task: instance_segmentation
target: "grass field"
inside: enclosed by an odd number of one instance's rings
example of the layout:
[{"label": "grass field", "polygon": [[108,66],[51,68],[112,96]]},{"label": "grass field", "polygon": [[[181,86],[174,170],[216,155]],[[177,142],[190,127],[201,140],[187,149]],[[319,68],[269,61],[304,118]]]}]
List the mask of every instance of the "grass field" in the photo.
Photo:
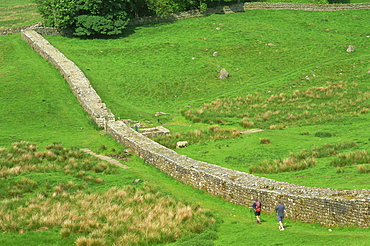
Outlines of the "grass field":
[{"label": "grass field", "polygon": [[10,28],[18,26],[23,26],[33,24],[42,20],[40,15],[36,11],[37,8],[35,3],[31,0],[2,0],[0,3],[0,28]]},{"label": "grass field", "polygon": [[[223,141],[195,141],[190,146],[178,151],[191,157],[237,170],[249,172],[252,165],[258,165],[259,161],[285,159],[292,153],[341,142],[355,142],[356,146],[350,149],[342,150],[342,154],[358,150],[368,150],[370,136],[368,131],[369,87],[367,82],[369,78],[370,40],[365,21],[369,16],[368,10],[329,12],[274,11],[256,10],[242,13],[193,18],[170,23],[161,23],[130,27],[124,36],[114,39],[72,39],[49,36],[48,40],[74,61],[84,71],[103,100],[117,117],[139,120],[149,126],[157,124],[156,111],[170,114],[159,119],[179,139],[199,134],[199,130],[218,125],[222,129],[232,129],[243,130],[243,123],[248,128],[261,128],[265,131]],[[333,155],[316,160],[315,166],[299,171],[274,174],[256,174],[283,181],[287,181],[303,185],[345,189],[368,188],[369,173],[359,174],[357,165],[350,165],[340,168],[330,165]],[[217,77],[220,68],[224,68],[232,75],[223,81]],[[272,144],[266,145],[260,144],[259,138],[270,138]],[[357,46],[352,54],[345,51],[349,45]],[[329,133],[330,137],[318,137],[314,135],[321,132]],[[220,54],[215,57],[211,54],[216,51]]]},{"label": "grass field", "polygon": [[[177,133],[206,129],[214,123],[193,123],[181,114],[182,109],[189,105],[197,109],[219,98],[232,98],[253,93],[265,94],[268,89],[273,92],[293,86],[306,89],[325,85],[327,80],[334,82],[355,80],[363,91],[368,91],[369,55],[366,22],[357,22],[355,15],[361,20],[367,19],[368,11],[328,13],[304,13],[300,15],[294,11],[267,12],[263,11],[252,11],[245,15],[240,14],[216,16],[134,27],[122,38],[103,40],[87,40],[46,37],[83,69],[103,99],[118,117],[155,121],[154,112],[163,111],[172,114],[162,119],[168,128]],[[97,153],[110,154],[122,153],[123,147],[119,145],[96,126],[83,111],[60,74],[48,63],[38,56],[18,35],[0,37],[0,111],[3,118],[0,122],[0,147],[9,147],[11,143],[24,140],[36,143],[39,148],[46,151],[46,145],[60,143],[67,148],[89,148]],[[120,170],[113,174],[93,173],[88,174],[105,182],[88,183],[92,193],[105,191],[113,187],[123,187],[138,178],[147,182],[166,194],[191,204],[198,205],[211,212],[218,224],[217,237],[210,241],[205,234],[193,235],[186,240],[166,245],[194,245],[194,240],[202,245],[334,245],[369,245],[369,229],[351,228],[326,228],[316,224],[307,224],[286,220],[286,232],[278,231],[274,215],[262,215],[263,225],[256,225],[247,207],[228,203],[181,184],[136,157],[130,157],[126,163],[131,169]],[[357,146],[345,151],[367,150],[370,136],[368,130],[369,114],[344,114],[340,120],[315,124],[294,124],[282,130],[268,130],[232,139],[200,142],[178,151],[195,158],[241,170],[249,170],[249,166],[259,160],[283,158],[306,148],[341,142],[355,142]],[[368,174],[358,174],[354,166],[345,166],[340,170],[328,164],[335,157],[330,157],[313,167],[302,171],[264,175],[279,180],[314,186],[330,186],[336,188],[368,188]],[[77,233],[63,239],[61,227],[50,227],[49,230],[30,230],[1,233],[0,245],[74,245],[78,237],[87,236]],[[25,173],[7,180],[19,184],[14,188],[21,189],[26,181],[32,185],[35,179],[40,185],[50,181],[52,188],[60,189],[59,183],[84,183],[74,176],[45,173]],[[303,27],[305,22],[321,23],[319,27],[304,30],[302,34],[293,28],[293,34],[282,34],[282,23],[288,24],[299,19]],[[217,72],[223,66],[231,73],[232,77],[224,81],[217,79]],[[221,128],[232,128],[245,129],[237,121],[220,124]],[[324,50],[332,46],[330,34],[337,37],[337,53]],[[356,53],[346,53],[345,49],[350,43],[356,46]],[[0,208],[12,204],[11,199],[2,199]],[[27,196],[12,200],[16,204],[27,201]],[[272,144],[260,144],[260,138],[269,138]],[[307,80],[305,76],[314,73],[319,76]],[[218,57],[211,56],[214,50],[220,52]],[[287,62],[286,67],[279,67],[279,62]],[[264,54],[264,58],[257,56],[258,52]],[[270,37],[269,30],[275,30]],[[275,43],[268,47],[267,42]],[[335,30],[328,33],[326,29]]]}]

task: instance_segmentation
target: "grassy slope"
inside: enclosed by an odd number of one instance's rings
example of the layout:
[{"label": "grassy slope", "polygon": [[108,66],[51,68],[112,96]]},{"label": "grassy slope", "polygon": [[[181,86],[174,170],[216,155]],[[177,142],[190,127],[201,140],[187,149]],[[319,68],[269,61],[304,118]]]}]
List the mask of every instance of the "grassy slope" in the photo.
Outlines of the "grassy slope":
[{"label": "grassy slope", "polygon": [[[58,71],[54,70],[51,64],[41,59],[21,38],[20,34],[1,37],[0,50],[1,54],[0,63],[0,78],[1,82],[0,86],[1,94],[0,107],[2,118],[0,125],[0,142],[5,145],[16,141],[23,140],[34,141],[42,146],[48,144],[55,142],[61,142],[67,147],[78,145],[79,147],[90,146],[94,146],[98,147],[105,143],[105,138],[101,139],[102,131],[94,128],[94,124],[80,106],[77,100],[64,80]],[[65,138],[66,134],[73,134]]]},{"label": "grassy slope", "polygon": [[[273,11],[256,10],[243,13],[193,18],[170,23],[151,24],[129,28],[124,36],[116,39],[84,40],[50,36],[48,39],[83,69],[102,98],[118,117],[155,121],[154,113],[160,111],[170,113],[173,120],[165,125],[173,132],[193,130],[205,124],[191,124],[181,117],[179,110],[189,105],[196,108],[203,103],[209,103],[218,98],[243,96],[248,94],[277,95],[282,92],[289,93],[295,90],[325,85],[327,81],[334,82],[345,81],[358,83],[359,90],[368,91],[369,32],[365,20],[369,18],[368,10],[331,12]],[[195,158],[242,171],[249,171],[249,165],[260,160],[286,158],[290,153],[326,143],[349,142],[357,142],[359,149],[368,149],[370,136],[367,130],[369,115],[352,116],[347,114],[341,122],[330,122],[314,126],[291,127],[282,131],[267,131],[242,137],[239,141],[213,142],[194,145],[178,151]],[[325,158],[315,167],[305,171],[265,176],[282,181],[287,181],[308,186],[318,186],[347,189],[368,188],[369,174],[357,175],[355,166],[346,168],[343,173],[337,175],[335,167],[327,166],[331,158]],[[226,80],[217,79],[217,73],[221,67],[226,68],[233,77]],[[332,132],[335,136],[327,139],[316,138],[313,134],[320,131]],[[273,144],[268,146],[260,146],[258,137],[270,137]],[[344,52],[350,43],[356,46],[356,52],[351,53]],[[218,51],[220,56],[212,57],[213,51]],[[299,134],[304,132],[311,132],[308,136]],[[270,43],[276,46],[265,45]]]},{"label": "grassy slope", "polygon": [[[291,11],[271,11],[257,10],[229,15],[215,15],[207,17],[183,20],[171,23],[150,24],[127,29],[126,37],[107,40],[70,40],[59,37],[50,37],[51,41],[83,68],[104,99],[117,115],[125,115],[124,102],[134,106],[132,115],[137,109],[149,114],[155,110],[168,110],[175,111],[184,106],[189,105],[195,106],[219,97],[232,97],[250,93],[260,93],[277,87],[310,86],[324,82],[329,69],[337,68],[336,77],[329,80],[337,80],[341,69],[352,73],[343,75],[341,79],[348,79],[354,72],[361,71],[364,66],[349,70],[349,64],[367,59],[361,53],[367,51],[366,28],[362,28],[368,15],[368,11],[323,13]],[[217,79],[217,74],[221,67],[228,70],[232,78],[226,81]],[[343,53],[347,46],[356,43],[357,52],[353,54]],[[307,75],[312,76],[313,72],[322,77],[309,82],[302,79]],[[220,55],[212,58],[213,51],[218,51]],[[271,42],[275,47],[266,46]],[[329,70],[331,77],[334,72]],[[347,27],[340,24],[347,23]]]},{"label": "grassy slope", "polygon": [[33,24],[42,20],[40,16],[36,11],[37,7],[33,0],[2,0],[0,3],[0,28],[11,28],[17,26],[21,26]]},{"label": "grassy slope", "polygon": [[[72,94],[68,91],[68,87],[59,74],[48,64],[40,58],[17,36],[0,37],[0,57],[1,115],[5,115],[6,120],[2,122],[0,130],[1,137],[0,142],[2,146],[17,140],[24,139],[36,142],[40,146],[54,142],[61,142],[66,146],[88,147],[98,152],[100,145],[104,143],[109,147],[120,147],[108,137],[104,136],[101,131],[96,131],[92,125],[86,122],[86,116],[79,107]],[[246,208],[223,202],[216,198],[211,197],[182,185],[150,166],[144,165],[138,158],[126,163],[132,167],[127,181],[133,178],[141,178],[161,187],[161,189],[189,201],[198,202],[221,218],[224,222],[219,229],[219,239],[215,241],[216,245],[269,245],[369,245],[368,229],[334,229],[332,233],[316,225],[288,222],[287,230],[283,233],[279,232],[274,217],[263,215],[264,224],[259,227],[252,223],[249,212]],[[33,232],[22,234],[2,234],[1,245],[72,245],[73,241],[61,240],[58,231],[51,230],[49,231]],[[63,104],[74,100],[68,107],[52,105],[50,112],[55,115],[59,120],[52,117],[47,117],[48,122],[55,123],[59,126],[52,130],[47,127],[41,127],[47,113],[46,109],[42,105],[36,117],[29,113],[40,107],[39,102],[46,98]],[[45,82],[37,77],[44,76],[50,81],[57,80],[51,83],[55,89],[50,88],[44,93],[40,93],[34,88],[40,88]],[[125,183],[120,180],[110,180],[106,185],[121,185]],[[21,85],[21,89],[26,87],[22,93],[17,93],[15,82]],[[30,73],[26,76],[18,71],[21,67]],[[80,126],[85,128],[80,132],[76,131]],[[66,119],[62,124],[58,124],[61,118]],[[68,129],[77,125],[74,132]],[[62,91],[70,96],[60,96]],[[23,98],[26,103],[22,103],[18,98]],[[23,97],[25,92],[30,101]],[[10,114],[16,115],[16,119],[8,115]],[[78,111],[73,113],[71,116],[70,111]],[[60,111],[61,107],[66,109]],[[22,60],[29,61],[23,63]],[[27,110],[22,110],[23,106]]]},{"label": "grassy slope", "polygon": [[[252,222],[248,208],[224,202],[220,199],[211,197],[201,192],[180,184],[151,166],[145,165],[137,157],[126,164],[133,168],[126,170],[115,178],[109,178],[105,183],[106,187],[123,185],[129,183],[134,179],[140,178],[160,187],[163,191],[168,192],[179,198],[184,199],[190,202],[198,203],[213,213],[223,222],[219,228],[219,239],[215,241],[215,245],[253,245],[257,242],[261,245],[298,245],[315,245],[319,244],[330,245],[338,245],[344,243],[351,245],[369,245],[368,230],[360,229],[335,229],[329,233],[326,229],[319,226],[292,222],[287,220],[288,226],[285,234],[278,231],[274,216],[263,215],[264,224],[258,227]],[[6,115],[11,111],[17,113],[18,123],[3,124],[0,132],[2,135],[1,142],[3,146],[16,140],[23,139],[36,142],[41,147],[54,141],[61,142],[67,146],[88,147],[99,152],[98,143],[103,143],[110,147],[120,148],[113,140],[102,135],[100,131],[96,131],[92,125],[88,124],[86,118],[77,105],[69,105],[68,110],[60,110],[53,106],[51,112],[61,118],[65,118],[66,122],[52,132],[47,128],[36,126],[44,117],[32,117],[25,111],[20,111],[23,107],[28,108],[28,103],[36,109],[38,103],[45,96],[38,93],[31,93],[24,99],[27,104],[19,103],[23,100],[19,100],[18,104],[12,103],[13,99],[7,102],[12,104],[2,105],[2,115]],[[49,88],[48,98],[52,101],[59,101],[61,92],[65,91],[69,96],[64,97],[65,102],[75,101],[66,84],[58,73],[47,63],[40,58],[21,40],[19,35],[0,38],[2,44],[1,53],[6,55],[0,57],[8,57],[6,63],[2,59],[1,84],[4,89],[5,81],[11,81],[7,74],[6,80],[3,74],[7,72],[13,74],[12,80],[26,87],[30,87],[29,79],[31,79],[35,88],[43,86],[45,80],[38,80],[34,74],[28,78],[16,72],[20,67],[32,66],[36,63],[36,67],[27,69],[37,71],[42,70],[50,82],[56,76],[58,81]],[[38,232],[29,232],[22,234],[2,234],[1,245],[72,245],[73,239],[61,239],[58,229]],[[86,128],[81,133],[69,130],[77,121]],[[13,94],[15,98],[25,96],[14,91],[5,96],[2,93],[2,98],[9,97]],[[81,111],[71,117],[70,111]],[[19,57],[29,62],[21,63]],[[8,136],[13,135],[19,136],[15,139]],[[80,133],[84,137],[78,137]],[[47,120],[54,122],[51,118]]]}]

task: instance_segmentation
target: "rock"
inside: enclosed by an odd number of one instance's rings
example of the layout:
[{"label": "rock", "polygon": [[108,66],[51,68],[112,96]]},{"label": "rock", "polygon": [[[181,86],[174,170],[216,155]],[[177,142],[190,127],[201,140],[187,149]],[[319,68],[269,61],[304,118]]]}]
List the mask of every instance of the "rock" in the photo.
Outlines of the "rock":
[{"label": "rock", "polygon": [[226,79],[226,78],[231,76],[229,74],[225,69],[221,69],[221,70],[218,77],[221,79]]},{"label": "rock", "polygon": [[350,52],[354,52],[355,48],[354,46],[350,45],[349,45],[346,51],[347,52],[352,53]]},{"label": "rock", "polygon": [[168,113],[162,112],[156,112],[155,115],[156,117],[162,115],[168,115]]},{"label": "rock", "polygon": [[137,183],[141,181],[141,179],[136,179],[131,183]]},{"label": "rock", "polygon": [[213,55],[214,57],[218,56],[218,52],[214,52]]}]

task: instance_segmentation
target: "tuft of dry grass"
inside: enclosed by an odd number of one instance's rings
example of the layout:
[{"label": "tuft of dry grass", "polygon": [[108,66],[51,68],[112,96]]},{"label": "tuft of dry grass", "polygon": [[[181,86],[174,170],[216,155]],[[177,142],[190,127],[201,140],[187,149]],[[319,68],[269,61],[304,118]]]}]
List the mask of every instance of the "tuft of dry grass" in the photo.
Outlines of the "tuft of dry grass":
[{"label": "tuft of dry grass", "polygon": [[[0,230],[7,232],[20,232],[44,230],[54,228],[60,228],[61,238],[76,237],[75,245],[130,245],[161,244],[175,241],[182,236],[190,233],[203,231],[214,223],[212,216],[201,208],[178,201],[171,197],[163,194],[155,188],[145,183],[135,186],[114,187],[104,192],[85,191],[86,184],[79,185],[72,181],[61,183],[53,187],[37,189],[41,185],[37,181],[27,177],[22,177],[6,188],[7,196],[12,199],[3,199],[0,203]],[[58,171],[62,172],[67,170],[80,179],[98,184],[104,181],[100,178],[94,178],[91,174],[95,172],[104,172],[108,169],[113,169],[110,164],[86,157],[88,161],[80,158],[80,152],[67,150],[60,145],[49,145],[45,154],[41,154],[27,143],[15,143],[11,149],[1,150],[2,154],[11,158],[6,160],[9,167],[5,165],[0,171],[0,177],[17,176],[25,172],[38,171]],[[43,161],[34,165],[21,163],[14,166],[13,159],[23,158],[26,163],[36,156]],[[47,161],[47,156],[51,156],[56,162],[62,155],[64,161],[58,165]],[[20,202],[18,197],[23,197],[25,193],[35,194],[28,196]]]},{"label": "tuft of dry grass", "polygon": [[260,144],[271,144],[271,142],[269,138],[260,138],[259,141],[260,139]]},{"label": "tuft of dry grass", "polygon": [[368,113],[369,109],[370,93],[361,91],[355,83],[350,83],[341,81],[336,83],[328,82],[324,85],[300,90],[296,90],[289,93],[278,93],[274,95],[247,95],[246,97],[228,98],[217,99],[210,103],[203,104],[200,108],[188,109],[182,113],[187,118],[195,122],[213,122],[217,121],[227,123],[226,118],[240,118],[240,125],[246,128],[254,127],[276,129],[275,125],[284,124],[311,124],[330,120],[331,121],[338,120],[344,114],[357,116]]},{"label": "tuft of dry grass", "polygon": [[[249,169],[249,173],[273,173],[288,172],[302,170],[315,166],[316,162],[315,158],[320,158],[332,156],[337,156],[337,159],[332,160],[332,165],[338,167],[345,166],[347,162],[343,161],[343,159],[351,159],[354,163],[353,159],[357,159],[359,162],[356,164],[365,163],[370,160],[366,158],[368,158],[369,153],[365,151],[360,151],[352,152],[349,154],[340,154],[339,151],[350,148],[356,146],[356,143],[352,142],[343,142],[345,143],[329,144],[325,144],[320,147],[315,147],[310,150],[304,149],[297,153],[290,153],[289,157],[279,160],[264,160],[255,165],[251,165]],[[338,171],[342,171],[341,169]]]}]

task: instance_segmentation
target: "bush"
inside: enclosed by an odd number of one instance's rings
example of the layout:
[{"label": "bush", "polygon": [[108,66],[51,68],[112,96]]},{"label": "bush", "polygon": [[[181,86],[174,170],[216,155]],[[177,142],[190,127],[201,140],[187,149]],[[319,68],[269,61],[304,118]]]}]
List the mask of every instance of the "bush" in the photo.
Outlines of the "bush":
[{"label": "bush", "polygon": [[326,137],[332,137],[332,134],[328,132],[316,132],[315,135],[317,137],[323,137],[321,138]]},{"label": "bush", "polygon": [[117,35],[122,33],[122,31],[126,26],[128,24],[129,18],[126,12],[127,5],[127,1],[117,0],[106,0],[104,1],[98,0],[37,0],[35,1],[38,5],[38,10],[44,19],[46,25],[62,29],[72,29],[75,36],[88,36],[111,35]]}]

